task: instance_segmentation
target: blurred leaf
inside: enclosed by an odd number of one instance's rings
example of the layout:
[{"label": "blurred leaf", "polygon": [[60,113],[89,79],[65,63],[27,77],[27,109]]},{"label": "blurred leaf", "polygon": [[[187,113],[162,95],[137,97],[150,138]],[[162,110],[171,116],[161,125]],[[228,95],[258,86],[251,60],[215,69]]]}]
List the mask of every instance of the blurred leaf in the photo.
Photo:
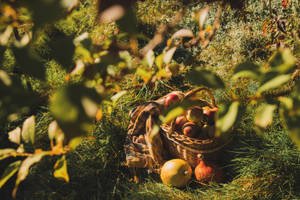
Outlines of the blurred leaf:
[{"label": "blurred leaf", "polygon": [[146,55],[146,60],[149,67],[152,67],[154,63],[155,59],[155,56],[153,50],[149,50]]},{"label": "blurred leaf", "polygon": [[128,8],[125,13],[125,14],[122,18],[117,21],[116,22],[120,30],[126,32],[130,34],[134,34],[138,33],[137,24],[137,20],[135,12],[133,8]]},{"label": "blurred leaf", "polygon": [[124,16],[125,12],[126,12],[124,7],[120,5],[112,5],[112,6],[108,8],[101,12],[101,13],[99,17],[100,23],[109,23],[117,20]]},{"label": "blurred leaf", "polygon": [[156,67],[157,66],[160,70],[162,67],[164,58],[164,54],[161,54],[157,56],[155,60]]},{"label": "blurred leaf", "polygon": [[4,55],[4,53],[6,49],[6,47],[1,45],[0,46],[0,64],[2,64],[2,60]]},{"label": "blurred leaf", "polygon": [[164,55],[163,59],[164,63],[169,64],[171,61],[174,54],[176,50],[176,47],[172,47],[174,48],[169,49]]},{"label": "blurred leaf", "polygon": [[179,30],[172,35],[171,39],[179,38],[188,37],[194,37],[193,32],[189,29],[181,29]]},{"label": "blurred leaf", "polygon": [[8,133],[9,139],[11,142],[18,144],[20,144],[21,140],[21,128],[17,127],[17,128],[13,130]]},{"label": "blurred leaf", "polygon": [[123,91],[121,91],[117,93],[111,97],[111,100],[114,102],[118,101],[118,99],[119,99],[126,94],[127,94],[127,91],[125,90]]},{"label": "blurred leaf", "polygon": [[297,99],[297,97],[293,99],[289,98],[280,98],[280,102],[281,102],[279,111],[280,115],[280,118],[283,123],[284,126],[287,130],[287,132],[292,141],[297,145],[299,150],[300,150],[300,130],[299,126],[300,118],[300,100]]},{"label": "blurred leaf", "polygon": [[187,73],[187,79],[193,84],[201,86],[207,86],[207,87],[216,89],[219,88],[224,88],[225,86],[222,80],[222,79],[212,72],[207,70],[203,70],[200,68],[196,68]]},{"label": "blurred leaf", "polygon": [[203,29],[204,23],[208,15],[209,7],[207,7],[199,11],[196,15],[197,17],[198,15],[199,22],[199,26],[201,31]]},{"label": "blurred leaf", "polygon": [[22,140],[26,142],[27,143],[29,143],[34,144],[35,136],[35,118],[36,117],[32,116],[28,118],[24,121],[22,128],[21,137],[22,135]]},{"label": "blurred leaf", "polygon": [[145,83],[148,83],[152,76],[152,72],[149,72],[141,68],[138,68],[136,72],[136,74],[142,78]]},{"label": "blurred leaf", "polygon": [[259,79],[262,74],[260,70],[260,66],[254,64],[249,62],[245,62],[236,66],[236,68],[234,70],[234,76],[231,78],[236,79],[242,77],[249,77],[255,79]]},{"label": "blurred leaf", "polygon": [[70,69],[73,62],[73,56],[75,51],[75,47],[73,42],[73,38],[64,34],[63,32],[58,32],[53,39],[50,40],[49,44],[48,44],[51,50],[51,54],[55,60],[61,64],[64,68],[69,69]]},{"label": "blurred leaf", "polygon": [[88,117],[93,118],[95,118],[98,110],[98,106],[94,101],[89,98],[85,96],[84,95],[81,99],[82,106],[84,110]]},{"label": "blurred leaf", "polygon": [[12,163],[7,167],[2,175],[2,176],[0,180],[0,187],[1,189],[3,185],[17,172],[20,166],[22,161],[21,160],[17,160],[19,161],[16,161]]},{"label": "blurred leaf", "polygon": [[63,17],[65,13],[66,9],[64,7],[65,5],[65,1],[57,0],[27,0],[26,3],[29,9],[32,13],[35,26],[40,26],[44,25],[48,23],[51,23]]},{"label": "blurred leaf", "polygon": [[76,138],[72,138],[68,144],[69,147],[73,150],[75,150],[76,147],[82,143],[83,139],[83,137],[74,137]]},{"label": "blurred leaf", "polygon": [[276,52],[270,59],[270,66],[273,68],[271,69],[280,73],[287,73],[291,72],[295,69],[296,65],[296,58],[294,57],[289,49],[284,49]]},{"label": "blurred leaf", "polygon": [[0,149],[0,161],[8,157],[12,154],[16,153],[16,150],[11,148],[6,148],[8,149]]},{"label": "blurred leaf", "polygon": [[164,123],[168,123],[170,122],[178,116],[182,115],[184,113],[185,109],[182,107],[177,107],[168,112],[166,116],[164,117],[163,122]]},{"label": "blurred leaf", "polygon": [[0,82],[1,80],[3,84],[8,87],[11,86],[12,82],[11,78],[9,76],[5,71],[1,70],[0,71]]},{"label": "blurred leaf", "polygon": [[274,89],[279,87],[286,83],[290,80],[291,80],[291,75],[287,74],[289,75],[283,74],[285,75],[281,75],[277,76],[274,78],[265,83],[259,88],[258,87],[258,92],[261,93],[267,90]]},{"label": "blurred leaf", "polygon": [[44,152],[40,152],[42,153],[35,154],[31,156],[29,156],[22,162],[18,172],[18,174],[15,186],[13,192],[13,197],[15,198],[18,187],[21,182],[27,177],[29,170],[30,167],[34,164],[40,161],[46,154]]},{"label": "blurred leaf", "polygon": [[282,106],[283,105],[286,109],[291,110],[293,107],[293,99],[288,97],[279,97],[279,100]]},{"label": "blurred leaf", "polygon": [[52,115],[57,122],[59,126],[65,134],[67,140],[71,139],[78,136],[85,135],[90,132],[97,113],[96,105],[100,104],[103,98],[100,94],[97,93],[94,89],[88,88],[82,85],[76,84],[74,85],[69,85],[56,91],[50,102],[50,111]]},{"label": "blurred leaf", "polygon": [[226,109],[226,114],[222,116],[222,117],[217,120],[216,125],[218,129],[222,133],[224,133],[228,131],[234,124],[238,115],[239,107],[239,102],[235,101],[227,108]]},{"label": "blurred leaf", "polygon": [[54,177],[56,177],[56,178],[64,180],[65,182],[69,182],[69,176],[67,170],[67,164],[66,159],[64,154],[59,160],[58,159],[54,166]]},{"label": "blurred leaf", "polygon": [[23,47],[25,48],[13,48],[13,51],[16,59],[16,63],[20,66],[20,70],[21,72],[30,76],[33,76],[39,79],[45,79],[45,69],[42,62],[41,62],[39,58],[34,55],[33,54],[27,47]]},{"label": "blurred leaf", "polygon": [[57,138],[59,137],[63,137],[63,133],[64,134],[58,125],[56,121],[53,121],[49,124],[48,129],[48,136],[51,141],[52,139],[56,138],[56,140],[57,143],[64,142],[62,140],[58,139]]},{"label": "blurred leaf", "polygon": [[277,107],[276,105],[266,104],[264,105],[263,105],[259,108],[257,113],[256,114],[254,121],[255,121],[255,125],[260,127],[264,129],[268,127],[268,126],[272,124],[273,118],[273,114]]}]

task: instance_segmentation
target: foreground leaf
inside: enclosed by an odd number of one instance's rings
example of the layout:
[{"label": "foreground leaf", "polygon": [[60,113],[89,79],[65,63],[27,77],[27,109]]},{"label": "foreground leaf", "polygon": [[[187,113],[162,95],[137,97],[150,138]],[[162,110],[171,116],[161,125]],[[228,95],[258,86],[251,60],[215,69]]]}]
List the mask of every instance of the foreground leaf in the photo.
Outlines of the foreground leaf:
[{"label": "foreground leaf", "polygon": [[280,73],[287,73],[292,71],[296,66],[296,58],[294,57],[289,49],[284,49],[275,53],[270,59],[270,66],[271,66],[273,71],[276,71]]},{"label": "foreground leaf", "polygon": [[57,179],[62,179],[66,182],[69,182],[69,176],[67,170],[67,164],[66,159],[64,154],[59,160],[58,159],[54,166],[54,177],[59,178]]},{"label": "foreground leaf", "polygon": [[11,142],[18,144],[20,144],[21,140],[21,130],[18,126],[17,128],[13,130],[8,133],[9,139]]},{"label": "foreground leaf", "polygon": [[21,131],[22,138],[26,143],[30,143],[30,141],[33,145],[34,144],[35,136],[35,118],[36,117],[32,116],[28,118],[24,121],[22,128],[22,133]]},{"label": "foreground leaf", "polygon": [[221,78],[212,72],[207,70],[202,70],[201,68],[197,68],[192,70],[187,74],[187,79],[193,84],[201,86],[205,86],[211,88],[217,89],[218,88],[223,88],[225,87],[224,83]]},{"label": "foreground leaf", "polygon": [[258,90],[259,93],[261,93],[267,90],[274,89],[279,87],[286,83],[291,79],[291,75],[287,74],[289,75],[281,75],[277,76],[274,78],[263,84]]},{"label": "foreground leaf", "polygon": [[8,149],[0,149],[0,160],[2,160],[10,156],[15,153],[16,153],[16,150],[11,148],[6,148]]},{"label": "foreground leaf", "polygon": [[229,106],[228,110],[225,115],[221,117],[221,118],[217,120],[216,125],[218,129],[222,133],[224,133],[228,131],[234,124],[238,115],[239,103],[240,102],[235,101]]},{"label": "foreground leaf", "polygon": [[267,104],[262,106],[261,107],[257,113],[255,117],[255,125],[265,129],[268,126],[272,124],[273,116],[273,114],[277,107],[276,105]]},{"label": "foreground leaf", "polygon": [[0,183],[0,188],[17,172],[20,166],[22,161],[21,160],[17,160],[19,161],[16,161],[10,164],[5,170],[1,178]]},{"label": "foreground leaf", "polygon": [[46,154],[43,152],[41,153],[35,154],[32,156],[27,157],[21,164],[20,168],[19,169],[17,178],[15,187],[13,191],[13,197],[17,196],[16,195],[17,190],[19,185],[27,176],[29,172],[30,167],[34,164],[40,161]]}]

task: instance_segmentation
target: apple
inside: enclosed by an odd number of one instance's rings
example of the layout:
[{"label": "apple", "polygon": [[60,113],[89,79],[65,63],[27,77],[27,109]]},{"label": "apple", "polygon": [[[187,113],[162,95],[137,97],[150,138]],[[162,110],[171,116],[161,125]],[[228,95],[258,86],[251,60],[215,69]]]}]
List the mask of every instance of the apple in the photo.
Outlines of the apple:
[{"label": "apple", "polygon": [[213,181],[219,183],[223,181],[224,179],[222,171],[218,166],[210,162],[204,162],[202,159],[199,164],[196,167],[194,173],[195,171],[195,176],[198,181],[207,183],[208,182]]},{"label": "apple", "polygon": [[189,122],[185,124],[182,129],[183,134],[188,137],[195,137],[197,135],[198,129],[197,125],[191,122]]},{"label": "apple", "polygon": [[200,107],[194,107],[190,109],[187,112],[186,116],[187,120],[192,122],[199,123],[203,121],[203,109]]},{"label": "apple", "polygon": [[213,108],[205,107],[203,109],[203,114],[206,116],[208,120],[207,120],[209,125],[211,125],[215,123],[216,112],[218,111],[218,108],[216,107]]},{"label": "apple", "polygon": [[178,95],[174,93],[170,93],[166,98],[164,104],[165,106],[169,106],[174,104],[180,100],[180,99]]},{"label": "apple", "polygon": [[182,129],[183,126],[187,121],[186,117],[183,115],[184,116],[180,116],[176,117],[175,124],[175,130],[177,130],[177,131]]}]

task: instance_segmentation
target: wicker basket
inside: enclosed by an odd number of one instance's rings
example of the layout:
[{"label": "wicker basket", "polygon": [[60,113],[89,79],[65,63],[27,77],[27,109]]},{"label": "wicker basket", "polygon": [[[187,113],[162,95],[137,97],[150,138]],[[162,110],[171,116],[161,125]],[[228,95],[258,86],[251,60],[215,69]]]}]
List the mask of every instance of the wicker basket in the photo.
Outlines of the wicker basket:
[{"label": "wicker basket", "polygon": [[[186,160],[194,168],[200,161],[204,159],[209,160],[213,160],[217,159],[217,156],[221,149],[230,142],[232,137],[230,136],[225,139],[216,138],[204,139],[203,140],[194,138],[188,137],[182,134],[180,134],[174,130],[174,120],[170,125],[165,124],[161,125],[161,130],[162,128],[161,134],[163,138],[166,149],[172,157],[176,158],[180,158]],[[201,99],[200,100],[204,106],[208,106],[211,108],[216,108],[214,97],[212,93],[209,89],[205,88],[197,88],[185,94],[185,98],[189,98],[194,97],[195,99],[195,94],[200,91],[206,91],[210,97],[211,103]]]}]

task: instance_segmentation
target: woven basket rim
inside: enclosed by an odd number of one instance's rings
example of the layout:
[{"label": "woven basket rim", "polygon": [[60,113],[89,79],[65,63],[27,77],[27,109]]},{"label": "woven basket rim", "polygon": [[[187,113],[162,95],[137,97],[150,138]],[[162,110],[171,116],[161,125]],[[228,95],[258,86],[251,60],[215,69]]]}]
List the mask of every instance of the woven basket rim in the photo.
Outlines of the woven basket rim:
[{"label": "woven basket rim", "polygon": [[[212,145],[214,142],[215,146],[214,148],[206,149],[201,149],[201,150],[193,148],[183,143],[178,141],[174,136],[175,135],[180,135],[183,137],[187,138],[187,136],[182,135],[178,133],[175,131],[171,134],[169,134],[170,126],[166,125],[162,124],[164,125],[161,125],[162,133],[165,138],[174,143],[182,148],[186,149],[191,152],[200,154],[207,153],[212,153],[220,150],[232,141],[232,134],[229,135],[231,136],[227,138],[226,141],[222,140],[218,138],[212,138],[203,140],[194,138],[188,138],[201,143],[201,142],[207,144],[211,143]],[[201,144],[198,145],[201,146]]]}]

